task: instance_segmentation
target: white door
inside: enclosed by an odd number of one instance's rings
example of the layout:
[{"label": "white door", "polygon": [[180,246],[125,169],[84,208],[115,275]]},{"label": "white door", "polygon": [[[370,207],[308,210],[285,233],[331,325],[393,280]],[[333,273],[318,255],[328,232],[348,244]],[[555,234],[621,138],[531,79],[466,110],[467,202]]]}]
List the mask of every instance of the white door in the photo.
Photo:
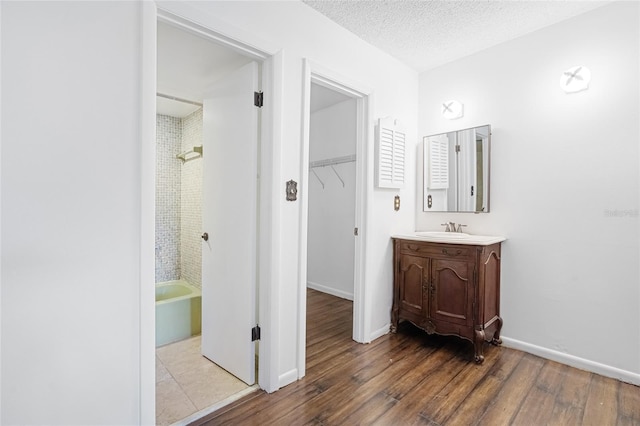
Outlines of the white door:
[{"label": "white door", "polygon": [[251,330],[256,324],[256,284],[258,156],[258,108],[254,106],[253,99],[258,83],[258,67],[255,62],[251,62],[215,84],[207,94],[203,103],[203,233],[208,233],[208,240],[202,242],[202,354],[249,385],[255,384],[255,344],[251,340]]}]

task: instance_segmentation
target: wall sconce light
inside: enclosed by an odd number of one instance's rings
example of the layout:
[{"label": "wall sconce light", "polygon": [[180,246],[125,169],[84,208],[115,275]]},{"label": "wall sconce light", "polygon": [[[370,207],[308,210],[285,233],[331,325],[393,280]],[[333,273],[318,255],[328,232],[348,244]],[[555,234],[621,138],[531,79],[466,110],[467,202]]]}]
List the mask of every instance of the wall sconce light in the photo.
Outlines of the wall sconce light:
[{"label": "wall sconce light", "polygon": [[461,102],[454,100],[450,100],[443,103],[442,106],[441,111],[444,118],[452,120],[453,119],[457,119],[463,117],[464,106]]},{"label": "wall sconce light", "polygon": [[566,93],[575,93],[588,89],[591,78],[591,72],[587,67],[581,66],[577,66],[564,71],[560,79],[560,85]]}]

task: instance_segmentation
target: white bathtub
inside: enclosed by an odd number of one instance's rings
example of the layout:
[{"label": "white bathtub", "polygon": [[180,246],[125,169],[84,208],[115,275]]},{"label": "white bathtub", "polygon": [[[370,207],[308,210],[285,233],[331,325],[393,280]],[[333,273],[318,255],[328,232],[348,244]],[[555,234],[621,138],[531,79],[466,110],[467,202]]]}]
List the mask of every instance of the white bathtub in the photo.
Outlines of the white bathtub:
[{"label": "white bathtub", "polygon": [[197,288],[182,280],[170,281],[156,284],[156,347],[187,338],[201,333],[201,291]]}]

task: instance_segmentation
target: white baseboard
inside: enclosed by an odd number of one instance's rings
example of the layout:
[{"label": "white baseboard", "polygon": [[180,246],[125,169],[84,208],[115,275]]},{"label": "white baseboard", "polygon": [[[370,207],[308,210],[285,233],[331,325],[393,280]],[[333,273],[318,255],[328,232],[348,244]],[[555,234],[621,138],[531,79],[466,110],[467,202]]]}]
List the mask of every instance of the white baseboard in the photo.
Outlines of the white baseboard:
[{"label": "white baseboard", "polygon": [[296,368],[291,370],[280,375],[278,381],[278,387],[281,388],[298,380],[298,369]]},{"label": "white baseboard", "polygon": [[385,326],[371,333],[367,342],[368,343],[369,343],[378,338],[390,332],[390,324],[386,324]]},{"label": "white baseboard", "polygon": [[335,296],[352,301],[354,298],[353,293],[350,293],[337,289],[324,285],[308,281],[307,283],[307,287],[315,290]]},{"label": "white baseboard", "polygon": [[503,346],[519,350],[577,368],[636,385],[640,385],[640,374],[620,369],[610,366],[546,348],[506,337],[501,337],[503,342]]}]

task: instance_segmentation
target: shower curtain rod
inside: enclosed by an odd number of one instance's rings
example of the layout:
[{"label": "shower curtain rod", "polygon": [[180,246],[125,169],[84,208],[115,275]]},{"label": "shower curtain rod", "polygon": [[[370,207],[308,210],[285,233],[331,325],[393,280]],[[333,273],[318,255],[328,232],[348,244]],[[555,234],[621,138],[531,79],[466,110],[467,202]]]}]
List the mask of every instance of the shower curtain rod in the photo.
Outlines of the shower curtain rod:
[{"label": "shower curtain rod", "polygon": [[204,104],[193,101],[164,94],[158,92],[155,94],[159,97],[160,97],[176,101],[185,103],[190,104],[201,107],[204,106],[202,105]]}]

